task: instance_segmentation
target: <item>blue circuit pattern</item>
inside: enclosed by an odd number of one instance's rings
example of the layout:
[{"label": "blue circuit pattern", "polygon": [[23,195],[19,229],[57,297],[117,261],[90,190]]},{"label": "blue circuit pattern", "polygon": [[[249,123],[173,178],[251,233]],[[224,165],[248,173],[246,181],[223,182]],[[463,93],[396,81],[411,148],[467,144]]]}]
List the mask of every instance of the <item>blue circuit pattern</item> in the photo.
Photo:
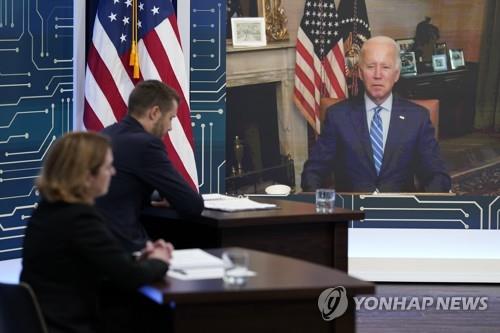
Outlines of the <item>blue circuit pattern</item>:
[{"label": "blue circuit pattern", "polygon": [[[430,229],[459,229],[500,230],[500,197],[476,196],[447,196],[400,194],[381,194],[363,195],[341,194],[337,193],[335,205],[343,208],[362,211],[366,214],[364,221],[352,221],[349,227],[356,228],[407,228]],[[292,200],[314,202],[314,195],[297,195],[288,197]]]},{"label": "blue circuit pattern", "polygon": [[39,199],[38,194],[34,187],[34,181],[40,171],[41,162],[56,137],[72,129],[73,55],[73,1],[65,0],[0,0],[0,52],[2,59],[0,66],[0,260],[20,257],[26,222]]},{"label": "blue circuit pattern", "polygon": [[226,0],[191,0],[191,39],[190,90],[191,116],[194,136],[196,143],[195,151],[199,178],[199,185],[201,193],[224,192],[225,164],[225,131],[226,69]]}]

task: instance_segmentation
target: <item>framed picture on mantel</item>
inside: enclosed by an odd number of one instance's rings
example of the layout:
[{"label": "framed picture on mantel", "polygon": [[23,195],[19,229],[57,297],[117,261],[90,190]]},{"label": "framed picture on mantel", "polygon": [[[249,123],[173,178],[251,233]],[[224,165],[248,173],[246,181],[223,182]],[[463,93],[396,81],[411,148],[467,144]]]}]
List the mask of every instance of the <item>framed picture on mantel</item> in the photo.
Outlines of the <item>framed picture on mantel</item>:
[{"label": "framed picture on mantel", "polygon": [[254,17],[250,18],[231,18],[232,32],[232,39],[234,47],[253,47],[266,46],[267,42],[266,40],[265,21],[264,17]]},{"label": "framed picture on mantel", "polygon": [[406,38],[404,39],[397,39],[395,40],[399,47],[401,53],[413,51],[413,49],[415,41],[413,38]]},{"label": "framed picture on mantel", "polygon": [[446,71],[448,70],[447,63],[447,58],[446,54],[438,54],[432,56],[432,63],[434,72]]},{"label": "framed picture on mantel", "polygon": [[465,66],[464,54],[462,49],[450,49],[449,52],[451,69],[453,70],[461,68],[464,68]]},{"label": "framed picture on mantel", "polygon": [[447,54],[447,46],[446,42],[440,42],[435,44],[434,53],[434,54],[438,55]]},{"label": "framed picture on mantel", "polygon": [[401,75],[405,76],[416,75],[417,73],[417,67],[416,63],[415,54],[414,52],[402,52],[400,53],[401,65]]}]

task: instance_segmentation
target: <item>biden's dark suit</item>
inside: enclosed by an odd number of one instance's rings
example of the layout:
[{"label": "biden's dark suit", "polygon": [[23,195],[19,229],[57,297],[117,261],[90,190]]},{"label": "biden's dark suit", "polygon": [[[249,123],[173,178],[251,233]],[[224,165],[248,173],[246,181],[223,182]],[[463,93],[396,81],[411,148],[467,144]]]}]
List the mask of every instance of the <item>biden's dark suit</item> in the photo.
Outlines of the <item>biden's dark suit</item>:
[{"label": "biden's dark suit", "polygon": [[[372,192],[376,190],[383,192],[413,192],[417,191],[434,192],[448,192],[451,187],[451,181],[441,156],[427,110],[407,100],[394,95],[389,128],[379,176],[375,169],[364,101],[362,98],[343,101],[329,108],[321,133],[304,167],[302,175],[302,190],[312,191],[325,185],[324,181],[334,172],[335,190],[343,192]],[[415,176],[420,187],[415,186]]]}]

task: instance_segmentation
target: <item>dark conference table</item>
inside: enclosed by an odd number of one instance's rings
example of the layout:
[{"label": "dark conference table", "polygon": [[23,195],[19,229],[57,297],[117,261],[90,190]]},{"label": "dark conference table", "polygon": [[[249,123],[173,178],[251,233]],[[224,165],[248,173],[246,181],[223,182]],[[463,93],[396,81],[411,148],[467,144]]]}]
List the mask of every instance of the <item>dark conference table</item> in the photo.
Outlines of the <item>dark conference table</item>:
[{"label": "dark conference table", "polygon": [[294,201],[259,197],[251,199],[261,202],[276,203],[279,209],[237,212],[225,212],[205,209],[200,218],[192,219],[181,219],[172,209],[148,207],[143,213],[141,219],[151,237],[156,238],[160,237],[172,242],[176,248],[214,248],[238,246],[292,257],[336,268],[347,272],[348,222],[352,220],[359,220],[364,218],[365,213],[338,208],[332,214],[320,214],[316,213],[314,204]]},{"label": "dark conference table", "polygon": [[[168,277],[165,285],[159,287],[164,304],[168,304],[169,314],[169,325],[172,332],[236,332],[240,333],[251,332],[343,332],[355,332],[355,306],[352,296],[362,294],[372,294],[376,291],[374,284],[353,278],[338,270],[292,258],[247,249],[250,256],[249,268],[258,274],[250,278],[243,287],[226,287],[222,279],[198,280],[184,281]],[[324,289],[340,286],[346,288],[349,305],[346,312],[338,318],[331,321],[324,321],[318,306],[318,297]],[[224,249],[209,250],[207,251],[219,257]]]}]

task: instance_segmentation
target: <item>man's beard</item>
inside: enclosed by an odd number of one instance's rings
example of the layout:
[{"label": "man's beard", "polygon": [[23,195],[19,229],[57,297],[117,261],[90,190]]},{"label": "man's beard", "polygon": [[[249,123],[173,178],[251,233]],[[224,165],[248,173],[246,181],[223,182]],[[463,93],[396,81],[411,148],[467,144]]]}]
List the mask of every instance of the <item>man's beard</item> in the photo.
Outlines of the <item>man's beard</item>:
[{"label": "man's beard", "polygon": [[163,118],[162,116],[153,126],[152,132],[151,134],[161,139],[163,138],[164,134]]}]

